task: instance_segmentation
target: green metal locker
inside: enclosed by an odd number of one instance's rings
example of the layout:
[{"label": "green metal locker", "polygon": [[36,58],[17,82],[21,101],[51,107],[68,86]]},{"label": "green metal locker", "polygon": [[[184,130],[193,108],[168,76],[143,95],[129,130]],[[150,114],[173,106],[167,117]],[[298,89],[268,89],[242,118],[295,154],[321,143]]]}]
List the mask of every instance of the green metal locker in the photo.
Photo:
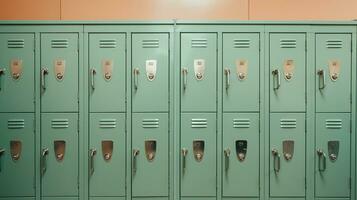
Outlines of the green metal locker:
[{"label": "green metal locker", "polygon": [[269,49],[270,79],[270,112],[300,112],[305,111],[306,65],[306,37],[304,33],[270,33]]},{"label": "green metal locker", "polygon": [[259,111],[259,91],[260,77],[259,73],[260,63],[260,37],[259,33],[223,33],[223,76],[224,74],[223,83],[223,112],[242,111]]},{"label": "green metal locker", "polygon": [[169,76],[169,33],[134,33],[132,37],[132,108],[133,112],[168,112]]},{"label": "green metal locker", "polygon": [[78,33],[42,33],[41,38],[41,112],[73,112],[78,111],[78,66],[79,64]]},{"label": "green metal locker", "polygon": [[34,125],[34,113],[2,113],[0,116],[0,189],[0,197],[6,197],[15,196],[19,198],[23,196],[35,196],[34,180],[35,178],[35,161],[34,152],[35,148],[34,141],[35,132]]},{"label": "green metal locker", "polygon": [[134,113],[132,121],[132,197],[153,197],[168,196],[169,182],[169,144],[168,113]]},{"label": "green metal locker", "polygon": [[79,180],[78,173],[79,169],[78,168],[78,114],[74,113],[45,113],[41,115],[41,167],[40,171],[41,175],[41,195],[45,197],[62,196],[78,196],[78,184]]},{"label": "green metal locker", "polygon": [[350,197],[351,190],[350,186],[351,176],[351,152],[350,143],[351,145],[350,113],[318,113],[316,116],[316,141],[315,164],[315,197],[326,197],[333,198]]},{"label": "green metal locker", "polygon": [[351,108],[351,75],[351,61],[352,63],[351,55],[352,51],[351,40],[351,34],[326,34],[320,33],[316,35],[316,106],[316,112],[350,112]]},{"label": "green metal locker", "polygon": [[217,79],[217,33],[181,33],[180,50],[181,82],[181,111],[187,112],[216,111]]},{"label": "green metal locker", "polygon": [[89,90],[90,112],[123,112],[127,109],[125,107],[126,93],[126,70],[127,66],[126,57],[126,35],[123,33],[91,33],[89,36]]},{"label": "green metal locker", "polygon": [[90,116],[89,148],[89,191],[90,197],[104,197],[125,196],[126,179],[126,135],[125,130],[126,122],[124,113],[91,113]]},{"label": "green metal locker", "polygon": [[208,197],[216,196],[216,186],[217,176],[216,163],[217,159],[216,150],[216,113],[181,113],[181,131],[180,137],[181,149],[180,156],[181,154],[180,171],[180,181],[181,191],[180,196],[185,197]]},{"label": "green metal locker", "polygon": [[270,113],[270,149],[271,149],[269,169],[270,179],[270,197],[305,197],[305,182],[306,174],[305,167],[306,169],[305,146],[305,113]]},{"label": "green metal locker", "polygon": [[223,137],[222,176],[223,180],[222,187],[224,197],[259,197],[259,179],[260,173],[259,168],[260,164],[259,157],[259,153],[260,149],[259,144],[259,113],[225,113],[223,116]]},{"label": "green metal locker", "polygon": [[34,63],[35,65],[34,58],[35,51],[34,40],[34,34],[16,33],[0,33],[0,108],[0,112],[34,112],[34,76],[35,72]]}]

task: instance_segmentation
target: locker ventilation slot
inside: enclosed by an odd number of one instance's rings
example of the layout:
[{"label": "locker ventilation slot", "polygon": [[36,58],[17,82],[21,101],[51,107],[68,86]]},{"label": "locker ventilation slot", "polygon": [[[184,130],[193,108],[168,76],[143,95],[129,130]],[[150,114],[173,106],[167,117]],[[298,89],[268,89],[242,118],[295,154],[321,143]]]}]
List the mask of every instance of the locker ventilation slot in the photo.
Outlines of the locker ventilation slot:
[{"label": "locker ventilation slot", "polygon": [[159,119],[143,119],[142,122],[142,127],[145,128],[159,128]]},{"label": "locker ventilation slot", "polygon": [[340,40],[327,40],[326,43],[326,48],[336,49],[338,48],[342,48],[343,46],[343,42]]},{"label": "locker ventilation slot", "polygon": [[296,40],[294,39],[283,39],[281,40],[280,41],[280,48],[296,48],[297,44]]},{"label": "locker ventilation slot", "polygon": [[233,128],[250,128],[250,119],[233,119]]},{"label": "locker ventilation slot", "polygon": [[192,119],[191,123],[191,127],[194,128],[207,128],[207,119]]},{"label": "locker ventilation slot", "polygon": [[145,48],[159,48],[159,40],[157,39],[153,39],[149,40],[143,40],[142,43],[142,47]]},{"label": "locker ventilation slot", "polygon": [[10,48],[24,48],[25,43],[23,39],[10,39],[12,40],[8,40],[7,43],[7,47]]},{"label": "locker ventilation slot", "polygon": [[51,124],[53,129],[54,128],[67,128],[69,127],[69,123],[68,119],[52,119]]},{"label": "locker ventilation slot", "polygon": [[297,127],[297,123],[296,119],[281,119],[280,122],[280,127],[283,128],[295,128]]},{"label": "locker ventilation slot", "polygon": [[8,129],[21,129],[25,127],[25,120],[23,119],[9,119],[8,122]]},{"label": "locker ventilation slot", "polygon": [[191,42],[191,47],[194,48],[207,48],[207,39],[192,39]]},{"label": "locker ventilation slot", "polygon": [[101,119],[99,124],[100,128],[116,128],[116,119]]},{"label": "locker ventilation slot", "polygon": [[51,47],[54,48],[68,48],[69,44],[68,40],[66,39],[55,39],[57,40],[52,40],[51,43]]},{"label": "locker ventilation slot", "polygon": [[341,129],[342,127],[342,120],[340,119],[326,119],[325,122],[326,128],[329,129]]},{"label": "locker ventilation slot", "polygon": [[115,48],[117,47],[117,43],[115,39],[102,39],[104,40],[100,40],[99,43],[99,47],[102,48]]},{"label": "locker ventilation slot", "polygon": [[249,48],[250,46],[250,40],[248,39],[235,39],[234,42],[234,48]]}]

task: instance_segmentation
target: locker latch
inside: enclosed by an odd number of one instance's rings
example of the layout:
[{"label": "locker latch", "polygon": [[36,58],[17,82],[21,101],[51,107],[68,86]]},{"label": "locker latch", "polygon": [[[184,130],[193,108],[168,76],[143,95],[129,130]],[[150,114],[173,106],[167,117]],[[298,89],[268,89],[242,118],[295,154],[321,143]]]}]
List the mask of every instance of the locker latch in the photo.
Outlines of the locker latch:
[{"label": "locker latch", "polygon": [[339,152],[339,141],[328,141],[328,152],[330,160],[333,162],[337,160]]},{"label": "locker latch", "polygon": [[18,59],[12,59],[10,62],[11,75],[14,80],[18,80],[19,79],[21,75],[23,70],[22,67],[22,60]]},{"label": "locker latch", "polygon": [[55,76],[58,81],[62,81],[64,77],[66,64],[66,61],[62,59],[58,59],[54,60],[54,68]]},{"label": "locker latch", "polygon": [[236,148],[236,152],[238,160],[242,162],[245,160],[247,153],[247,140],[238,140],[235,142]]},{"label": "locker latch", "polygon": [[113,141],[109,141],[109,140],[107,141],[102,141],[102,155],[105,161],[110,161],[112,157],[113,151]]},{"label": "locker latch", "polygon": [[294,60],[290,59],[286,60],[285,60],[283,64],[284,68],[283,66],[284,70],[284,76],[287,81],[290,81],[292,79],[294,72],[295,67],[294,62]]},{"label": "locker latch", "polygon": [[290,160],[293,158],[294,152],[294,141],[290,140],[285,140],[287,141],[283,141],[283,153],[285,160],[289,161]]},{"label": "locker latch", "polygon": [[245,80],[247,78],[248,66],[248,61],[246,60],[236,60],[236,70],[237,76],[239,80]]},{"label": "locker latch", "polygon": [[5,152],[5,149],[4,148],[0,148],[0,173],[1,171],[1,165],[2,167],[1,162],[1,158]]},{"label": "locker latch", "polygon": [[146,72],[147,78],[149,81],[153,81],[154,80],[156,76],[157,66],[157,60],[146,60]]},{"label": "locker latch", "polygon": [[60,162],[61,161],[64,159],[65,153],[65,148],[66,142],[62,140],[57,140],[55,141],[54,142],[54,147],[56,160]]},{"label": "locker latch", "polygon": [[154,140],[146,140],[145,143],[145,151],[146,157],[149,162],[152,162],[154,159],[156,154],[157,142]]},{"label": "locker latch", "polygon": [[113,66],[113,60],[102,60],[102,70],[104,78],[104,79],[108,81],[111,80],[112,76]]},{"label": "locker latch", "polygon": [[330,78],[332,81],[336,81],[338,79],[340,72],[340,62],[337,60],[333,60],[329,61],[329,72]]},{"label": "locker latch", "polygon": [[22,149],[22,145],[21,141],[15,140],[17,141],[10,141],[10,145],[11,157],[13,161],[16,161],[20,159],[20,157]]},{"label": "locker latch", "polygon": [[202,80],[204,78],[205,68],[205,60],[203,59],[195,59],[194,62],[194,68],[195,76],[197,80]]},{"label": "locker latch", "polygon": [[204,154],[205,142],[202,140],[196,140],[194,141],[193,142],[193,149],[195,160],[198,162],[202,161]]}]

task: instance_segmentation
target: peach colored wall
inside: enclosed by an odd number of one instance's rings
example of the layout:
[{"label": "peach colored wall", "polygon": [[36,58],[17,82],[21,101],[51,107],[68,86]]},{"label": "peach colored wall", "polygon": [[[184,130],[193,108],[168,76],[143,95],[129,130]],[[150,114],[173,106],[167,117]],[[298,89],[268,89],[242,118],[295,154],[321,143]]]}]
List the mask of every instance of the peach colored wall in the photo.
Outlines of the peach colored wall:
[{"label": "peach colored wall", "polygon": [[3,20],[105,20],[128,20],[126,19],[139,20],[174,19],[211,19],[222,20],[226,19],[247,20],[303,20],[307,19],[314,20],[346,20],[357,19],[357,0],[252,0],[0,0],[0,19]]}]

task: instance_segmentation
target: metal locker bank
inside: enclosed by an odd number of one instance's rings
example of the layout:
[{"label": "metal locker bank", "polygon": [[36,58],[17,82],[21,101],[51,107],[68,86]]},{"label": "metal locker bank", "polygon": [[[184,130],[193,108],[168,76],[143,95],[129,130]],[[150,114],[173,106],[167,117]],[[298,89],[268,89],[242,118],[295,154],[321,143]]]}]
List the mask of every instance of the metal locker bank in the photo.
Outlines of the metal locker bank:
[{"label": "metal locker bank", "polygon": [[357,22],[353,21],[280,21],[200,21],[169,20],[165,21],[0,21],[0,200],[252,200],[356,200],[356,101]]}]

